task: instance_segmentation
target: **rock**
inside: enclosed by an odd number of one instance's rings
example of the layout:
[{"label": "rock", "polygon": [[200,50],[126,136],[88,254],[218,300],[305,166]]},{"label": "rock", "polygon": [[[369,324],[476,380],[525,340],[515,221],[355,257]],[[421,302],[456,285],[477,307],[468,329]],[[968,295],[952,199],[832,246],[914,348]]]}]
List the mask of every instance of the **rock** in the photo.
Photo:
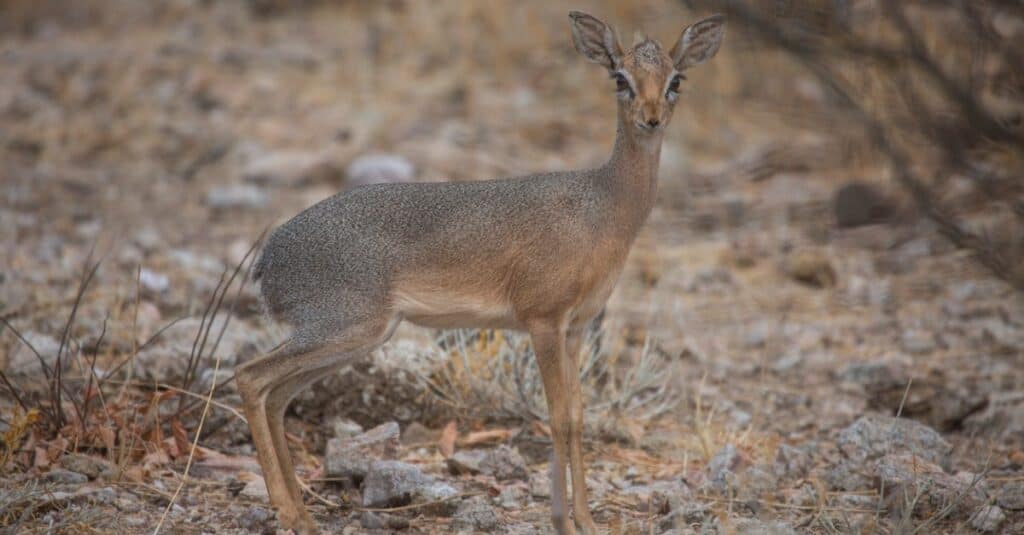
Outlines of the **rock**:
[{"label": "rock", "polygon": [[500,521],[493,507],[485,500],[480,497],[464,500],[458,507],[452,521],[452,529],[457,532],[466,532],[475,533],[496,531],[500,526]]},{"label": "rock", "polygon": [[249,472],[241,472],[238,476],[240,480],[245,484],[239,492],[239,494],[244,496],[262,501],[269,501],[269,495],[264,478],[256,474]]},{"label": "rock", "polygon": [[851,182],[842,186],[835,194],[833,200],[833,210],[837,225],[841,228],[849,228],[882,222],[891,218],[893,214],[893,208],[889,200],[873,186],[862,182]]},{"label": "rock", "polygon": [[525,481],[529,479],[529,471],[523,458],[516,448],[505,445],[502,445],[489,451],[481,464],[481,471],[486,474],[494,476],[498,481],[513,480],[520,480]]},{"label": "rock", "polygon": [[804,477],[810,469],[812,465],[812,460],[810,454],[803,448],[799,448],[786,444],[782,444],[778,447],[774,467],[775,472],[779,478],[790,478],[794,479]]},{"label": "rock", "polygon": [[7,356],[6,368],[20,373],[41,373],[39,358],[40,356],[48,367],[52,367],[56,359],[60,346],[59,341],[48,335],[32,331],[27,331],[22,334],[25,339],[35,350],[39,357],[23,342],[17,341]]},{"label": "rock", "polygon": [[153,294],[159,294],[167,291],[170,285],[170,280],[166,275],[143,267],[139,272],[139,283],[143,289]]},{"label": "rock", "polygon": [[52,469],[41,478],[43,483],[60,484],[83,484],[88,482],[89,478],[87,475],[72,471],[63,469]]},{"label": "rock", "polygon": [[547,470],[540,472],[532,473],[529,478],[529,490],[532,497],[540,499],[549,499],[551,496],[551,484],[549,472]]},{"label": "rock", "polygon": [[887,495],[898,496],[923,496],[919,503],[935,511],[940,510],[950,504],[956,504],[959,511],[970,511],[985,503],[986,497],[983,488],[983,482],[976,476],[969,474],[954,476],[948,474],[939,466],[910,454],[895,454],[884,456],[873,464],[878,489],[884,486]]},{"label": "rock", "polygon": [[736,284],[732,272],[727,269],[720,267],[708,267],[697,270],[694,275],[685,287],[685,291],[689,293],[714,294],[725,294],[735,290]]},{"label": "rock", "polygon": [[847,491],[855,491],[869,489],[874,486],[873,478],[868,467],[862,464],[848,461],[840,461],[829,466],[826,470],[824,475],[824,479],[832,489]]},{"label": "rock", "polygon": [[734,478],[734,470],[738,468],[741,462],[741,458],[737,450],[733,444],[729,443],[719,450],[709,462],[706,468],[709,483],[715,490],[723,490],[729,487]]},{"label": "rock", "polygon": [[1005,520],[1007,516],[999,506],[991,505],[985,505],[978,510],[972,517],[970,521],[971,526],[976,530],[985,533],[993,533],[997,531]]},{"label": "rock", "polygon": [[680,507],[683,503],[693,498],[693,493],[685,481],[680,479],[666,481],[662,480],[653,482],[647,485],[630,486],[621,490],[623,494],[632,498],[636,510],[644,512],[654,512],[660,514],[665,514]]},{"label": "rock", "polygon": [[385,529],[392,530],[400,530],[408,528],[410,524],[408,519],[401,516],[385,513],[377,513],[367,511],[360,514],[360,524],[363,528],[368,529],[381,530]]},{"label": "rock", "polygon": [[735,535],[796,535],[797,531],[792,526],[780,521],[763,521],[756,519],[740,519],[734,525]]},{"label": "rock", "polygon": [[325,153],[319,153],[300,151],[278,151],[258,155],[252,158],[242,169],[241,176],[244,181],[260,185],[290,186],[291,187],[310,184],[323,181],[331,181],[335,177],[340,177],[341,172]]},{"label": "rock", "polygon": [[490,450],[460,450],[447,460],[448,468],[455,474],[476,474],[481,473],[493,476],[499,481],[516,479],[525,481],[529,479],[529,473],[524,460],[517,449],[504,445]]},{"label": "rock", "polygon": [[346,182],[348,187],[354,187],[382,183],[394,183],[409,182],[413,180],[415,171],[413,164],[403,157],[395,155],[383,154],[374,154],[359,157],[353,160],[346,169]]},{"label": "rock", "polygon": [[672,510],[669,515],[661,520],[659,527],[662,531],[673,529],[684,529],[694,525],[703,525],[713,516],[711,506],[703,502],[689,500],[685,500],[677,504]]},{"label": "rock", "polygon": [[996,438],[1009,443],[1024,443],[1024,395],[1020,392],[995,392],[989,394],[988,406],[964,419],[964,429],[974,434]]},{"label": "rock", "polygon": [[908,330],[903,333],[901,343],[904,350],[908,353],[915,355],[924,355],[930,353],[936,349],[936,341],[934,335],[926,331],[918,330]]},{"label": "rock", "polygon": [[530,501],[529,492],[523,485],[509,485],[502,488],[497,498],[498,503],[503,509],[510,510],[518,510],[528,505]]},{"label": "rock", "polygon": [[836,375],[839,380],[860,386],[866,393],[870,394],[893,389],[905,389],[909,379],[909,371],[904,362],[896,359],[889,359],[881,361],[855,362],[843,366]]},{"label": "rock", "polygon": [[446,460],[449,468],[452,473],[456,475],[465,474],[477,474],[482,472],[482,467],[484,460],[487,456],[487,451],[483,450],[476,449],[472,450],[460,450],[455,452],[451,457]]},{"label": "rock", "polygon": [[790,278],[805,285],[817,288],[823,288],[835,286],[838,278],[830,260],[824,253],[809,250],[796,252],[788,256],[783,264],[783,271]]},{"label": "rock", "polygon": [[233,185],[215,186],[208,190],[206,197],[206,203],[211,207],[217,209],[231,209],[236,208],[255,209],[265,207],[269,200],[267,194],[262,190],[254,186],[237,184]]},{"label": "rock", "polygon": [[[202,322],[201,318],[192,317],[180,320],[164,330],[153,344],[139,352],[136,357],[136,370],[140,376],[160,380],[179,379],[183,374],[196,337]],[[210,326],[210,334],[203,352],[204,361],[212,365],[212,358],[219,356],[221,360],[221,368],[228,369],[258,352],[256,341],[261,338],[261,333],[239,318],[232,318],[224,328],[229,316],[222,313],[215,318]],[[213,347],[219,336],[220,340],[215,352]],[[222,328],[225,333],[220,337]]]},{"label": "rock", "polygon": [[236,518],[239,526],[249,531],[254,532],[262,533],[273,518],[273,513],[269,510],[263,507],[257,506],[250,506]]},{"label": "rock", "polygon": [[1004,509],[1014,511],[1024,511],[1024,481],[1016,481],[1005,484],[997,498],[998,505]]},{"label": "rock", "polygon": [[[332,421],[331,425],[335,438],[345,440],[355,437],[364,433],[363,427],[357,423],[347,418],[337,418]],[[328,448],[330,448],[330,444],[328,444]]]},{"label": "rock", "polygon": [[896,453],[912,454],[920,458],[944,467],[949,467],[952,446],[933,429],[914,421],[900,418],[872,415],[862,417],[841,431],[837,439],[837,445],[846,458],[855,463],[863,463],[887,454]]},{"label": "rock", "polygon": [[133,241],[137,245],[144,251],[148,253],[156,250],[163,246],[164,243],[162,237],[158,231],[151,226],[146,226],[135,233]]},{"label": "rock", "polygon": [[395,422],[388,422],[352,438],[333,438],[328,441],[325,456],[326,473],[329,477],[350,478],[356,481],[361,480],[366,476],[372,463],[378,460],[392,460],[396,458],[399,448],[399,424]]},{"label": "rock", "polygon": [[363,481],[363,507],[391,507],[405,505],[415,501],[429,502],[449,498],[459,492],[446,483],[436,481],[422,473],[417,466],[398,461],[375,461],[371,465]]},{"label": "rock", "polygon": [[68,470],[86,475],[89,479],[95,479],[102,474],[107,473],[115,467],[106,460],[91,456],[77,453],[68,453],[63,456],[60,461],[62,466]]}]

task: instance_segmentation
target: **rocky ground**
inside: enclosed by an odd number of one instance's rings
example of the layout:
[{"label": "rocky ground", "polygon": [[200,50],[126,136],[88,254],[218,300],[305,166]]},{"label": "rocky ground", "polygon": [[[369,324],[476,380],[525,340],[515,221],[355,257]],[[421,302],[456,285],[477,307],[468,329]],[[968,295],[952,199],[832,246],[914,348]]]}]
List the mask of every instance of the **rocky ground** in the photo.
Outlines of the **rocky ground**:
[{"label": "rocky ground", "polygon": [[[249,249],[265,229],[333,192],[373,181],[465,180],[597,164],[610,145],[613,101],[600,74],[574,55],[561,6],[523,8],[511,28],[509,10],[408,4],[395,11],[347,3],[275,13],[272,2],[168,2],[109,2],[101,12],[77,7],[33,19],[0,36],[0,269],[0,369],[11,384],[0,391],[0,525],[14,532],[274,533],[276,528],[232,379],[232,368],[274,347],[285,332],[261,316],[254,286],[244,281]],[[767,116],[745,100],[744,56],[724,50],[717,63],[694,76],[665,144],[660,202],[636,246],[610,305],[586,344],[587,456],[593,516],[612,533],[1018,533],[1024,529],[1024,302],[908,208],[872,164],[833,166],[778,160],[778,139],[816,147],[821,133]],[[541,392],[525,339],[512,333],[436,333],[403,327],[388,346],[317,384],[289,409],[287,426],[310,509],[326,531],[343,533],[549,533],[547,456],[550,444]],[[691,14],[673,4],[605,2],[590,6],[670,37]]]}]

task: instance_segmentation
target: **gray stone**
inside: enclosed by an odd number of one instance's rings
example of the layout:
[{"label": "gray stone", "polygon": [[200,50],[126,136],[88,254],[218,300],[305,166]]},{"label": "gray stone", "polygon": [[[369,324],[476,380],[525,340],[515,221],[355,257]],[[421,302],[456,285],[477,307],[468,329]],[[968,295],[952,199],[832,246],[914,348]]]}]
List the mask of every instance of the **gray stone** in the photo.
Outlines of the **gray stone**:
[{"label": "gray stone", "polygon": [[403,157],[389,154],[373,154],[359,157],[353,160],[346,169],[346,181],[348,187],[364,186],[369,184],[410,182],[414,179],[415,171],[413,164]]},{"label": "gray stone", "polygon": [[218,209],[245,208],[252,209],[264,207],[270,199],[263,190],[251,185],[236,184],[234,185],[214,186],[207,192],[206,202],[210,207]]},{"label": "gray stone", "polygon": [[904,350],[908,353],[915,355],[924,355],[933,352],[936,348],[936,342],[935,337],[932,333],[921,330],[909,330],[903,333],[901,343]]},{"label": "gray stone", "polygon": [[360,516],[360,524],[363,528],[368,529],[380,530],[384,529],[395,530],[400,530],[408,528],[410,524],[407,518],[400,516],[386,513],[364,512]]},{"label": "gray stone", "polygon": [[[184,371],[202,322],[201,318],[194,317],[180,320],[164,330],[153,344],[138,353],[135,360],[137,373],[144,377],[164,380],[180,378]],[[228,316],[223,313],[213,320],[203,353],[204,357],[221,357],[221,368],[232,368],[241,361],[257,353],[258,349],[256,342],[261,336],[259,332],[244,321],[238,318],[232,318],[228,322]],[[220,339],[214,352],[214,343]],[[222,328],[225,334],[220,335]]]},{"label": "gray stone", "polygon": [[520,480],[525,481],[529,479],[529,471],[523,458],[516,448],[505,445],[500,445],[499,447],[489,450],[481,465],[482,472],[493,476],[499,481],[512,480]]},{"label": "gray stone", "polygon": [[112,469],[113,465],[107,461],[96,457],[77,453],[71,453],[63,455],[60,460],[62,466],[71,471],[86,475],[91,479],[96,478]]},{"label": "gray stone", "polygon": [[950,475],[937,465],[910,454],[885,455],[871,465],[879,486],[884,485],[887,494],[898,495],[902,492],[911,496],[921,495],[923,500],[936,510],[955,503],[957,511],[970,511],[985,503],[984,481],[978,476],[966,473],[955,476]]},{"label": "gray stone", "polygon": [[493,507],[485,500],[480,497],[464,500],[458,507],[452,520],[452,529],[458,532],[494,532],[500,527],[500,521]]},{"label": "gray stone", "polygon": [[802,478],[810,469],[812,464],[812,460],[810,455],[805,448],[796,447],[786,444],[780,444],[776,453],[776,457],[774,466],[775,472],[780,478]]},{"label": "gray stone", "polygon": [[357,423],[347,418],[336,418],[331,424],[335,438],[342,439],[349,439],[365,433],[363,427]]},{"label": "gray stone", "polygon": [[399,424],[395,422],[387,422],[355,437],[347,438],[333,438],[328,441],[325,456],[326,474],[330,477],[349,478],[360,480],[366,476],[372,463],[378,460],[391,460],[396,458],[400,444],[399,440],[400,432]]},{"label": "gray stone", "polygon": [[517,510],[523,508],[529,503],[530,499],[528,490],[523,485],[509,485],[502,488],[497,499],[498,503],[503,509],[510,510]]},{"label": "gray stone", "polygon": [[985,505],[978,510],[972,517],[970,522],[972,527],[976,530],[985,533],[992,533],[997,532],[1002,524],[1006,520],[1006,515],[999,506],[991,505]]},{"label": "gray stone", "polygon": [[1005,484],[997,497],[997,502],[1003,509],[1014,511],[1020,511],[1024,510],[1024,481],[1016,481]]},{"label": "gray stone", "polygon": [[47,473],[41,478],[44,483],[67,484],[83,484],[88,482],[89,478],[87,475],[63,469],[53,469]]},{"label": "gray stone", "polygon": [[487,456],[487,451],[478,449],[472,450],[461,450],[457,451],[450,457],[446,461],[449,468],[452,473],[457,475],[464,474],[477,474],[482,472],[482,467],[484,460]]},{"label": "gray stone", "polygon": [[736,522],[734,527],[736,535],[796,535],[797,531],[790,525],[780,521],[763,521],[756,519],[741,519]]},{"label": "gray stone", "polygon": [[39,357],[19,339],[8,354],[6,366],[8,370],[24,373],[41,373],[39,358],[40,356],[49,368],[56,360],[60,345],[59,341],[48,335],[32,331],[27,331],[22,334],[25,339],[39,355]]},{"label": "gray stone", "polygon": [[549,472],[547,470],[539,472],[532,473],[529,478],[529,489],[532,497],[542,499],[546,499],[551,497],[551,482]]},{"label": "gray stone", "polygon": [[294,186],[316,182],[321,177],[340,173],[334,169],[331,162],[326,153],[320,153],[300,151],[279,151],[256,155],[244,167],[241,174],[244,181],[262,185]]},{"label": "gray stone", "polygon": [[271,511],[265,508],[258,506],[250,506],[236,518],[239,526],[250,531],[261,532],[265,532],[264,528],[268,526],[269,522],[273,519],[273,515]]},{"label": "gray stone", "polygon": [[837,445],[846,458],[855,463],[861,463],[892,453],[904,453],[911,454],[944,467],[949,467],[952,446],[933,429],[914,421],[901,418],[873,415],[868,415],[862,417],[839,433]]},{"label": "gray stone", "polygon": [[139,273],[139,283],[144,290],[156,294],[162,293],[168,290],[170,286],[170,281],[168,276],[162,273],[145,268],[142,268]]},{"label": "gray stone", "polygon": [[398,461],[374,461],[370,466],[363,482],[363,507],[392,507],[406,505],[410,503],[419,490],[431,483],[430,479],[416,466]]},{"label": "gray stone", "polygon": [[711,506],[706,503],[697,501],[685,500],[677,504],[672,510],[669,515],[662,519],[659,525],[660,530],[679,529],[684,529],[692,525],[703,525],[709,518],[713,516]]},{"label": "gray stone", "polygon": [[708,479],[711,486],[717,490],[722,490],[728,487],[733,481],[734,471],[740,463],[741,458],[736,448],[733,444],[729,443],[719,450],[709,462],[706,468]]}]

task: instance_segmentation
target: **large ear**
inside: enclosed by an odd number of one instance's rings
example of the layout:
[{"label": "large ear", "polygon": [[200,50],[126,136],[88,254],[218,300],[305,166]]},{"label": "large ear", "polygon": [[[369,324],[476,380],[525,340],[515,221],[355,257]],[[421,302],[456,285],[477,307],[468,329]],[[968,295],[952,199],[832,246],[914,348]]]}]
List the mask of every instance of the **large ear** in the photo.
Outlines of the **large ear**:
[{"label": "large ear", "polygon": [[701,63],[713,57],[718,50],[724,35],[726,18],[722,15],[716,14],[695,23],[685,29],[669,54],[677,70],[681,71]]},{"label": "large ear", "polygon": [[577,11],[572,11],[568,14],[572,22],[572,29],[574,45],[578,52],[592,62],[599,64],[612,71],[619,69],[621,65],[623,53],[615,32],[606,24],[593,16]]}]

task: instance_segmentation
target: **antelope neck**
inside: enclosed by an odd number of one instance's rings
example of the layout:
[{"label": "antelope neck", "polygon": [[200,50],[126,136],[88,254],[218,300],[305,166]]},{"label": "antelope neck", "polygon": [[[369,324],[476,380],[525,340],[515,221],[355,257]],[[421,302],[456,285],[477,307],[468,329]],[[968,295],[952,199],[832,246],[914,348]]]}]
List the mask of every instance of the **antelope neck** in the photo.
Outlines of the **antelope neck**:
[{"label": "antelope neck", "polygon": [[653,208],[657,190],[658,167],[663,136],[663,130],[659,129],[653,132],[642,132],[620,108],[615,144],[610,159],[597,175],[597,179],[612,198],[616,219],[626,230],[635,235]]}]

